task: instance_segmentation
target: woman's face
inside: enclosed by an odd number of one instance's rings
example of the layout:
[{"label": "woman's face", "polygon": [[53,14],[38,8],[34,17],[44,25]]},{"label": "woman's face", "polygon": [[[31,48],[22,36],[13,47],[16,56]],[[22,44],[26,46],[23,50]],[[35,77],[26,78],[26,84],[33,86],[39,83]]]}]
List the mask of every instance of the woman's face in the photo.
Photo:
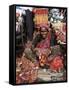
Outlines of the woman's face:
[{"label": "woman's face", "polygon": [[42,28],[41,30],[41,34],[43,38],[47,38],[46,37],[48,33],[49,32],[45,29],[47,28]]}]

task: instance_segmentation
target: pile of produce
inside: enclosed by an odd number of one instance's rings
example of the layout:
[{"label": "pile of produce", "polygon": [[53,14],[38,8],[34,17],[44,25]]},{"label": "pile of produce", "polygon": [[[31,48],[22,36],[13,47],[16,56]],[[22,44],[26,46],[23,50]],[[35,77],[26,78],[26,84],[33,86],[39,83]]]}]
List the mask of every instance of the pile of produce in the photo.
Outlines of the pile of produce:
[{"label": "pile of produce", "polygon": [[31,83],[35,82],[36,78],[37,80],[38,70],[38,66],[37,62],[33,62],[28,59],[24,57],[20,58],[17,58],[16,61],[16,82],[17,84],[22,83]]}]

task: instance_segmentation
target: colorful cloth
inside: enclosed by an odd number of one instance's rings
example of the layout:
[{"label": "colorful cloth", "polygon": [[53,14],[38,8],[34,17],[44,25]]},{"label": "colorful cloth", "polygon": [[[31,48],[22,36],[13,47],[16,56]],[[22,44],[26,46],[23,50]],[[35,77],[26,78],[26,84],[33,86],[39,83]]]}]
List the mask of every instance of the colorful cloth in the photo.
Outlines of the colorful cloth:
[{"label": "colorful cloth", "polygon": [[56,56],[51,63],[50,68],[52,70],[58,71],[62,69],[63,67],[63,61],[60,56]]},{"label": "colorful cloth", "polygon": [[50,47],[50,34],[48,34],[46,39],[43,40],[38,43],[36,47],[39,48],[45,49]]}]

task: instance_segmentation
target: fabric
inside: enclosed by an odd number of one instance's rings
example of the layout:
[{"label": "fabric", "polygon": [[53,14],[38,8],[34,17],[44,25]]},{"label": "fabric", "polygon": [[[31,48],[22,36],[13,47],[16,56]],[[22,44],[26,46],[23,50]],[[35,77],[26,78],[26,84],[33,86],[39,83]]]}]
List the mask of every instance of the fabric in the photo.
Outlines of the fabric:
[{"label": "fabric", "polygon": [[33,21],[32,17],[33,19],[32,12],[30,10],[26,10],[26,22],[27,34],[27,38],[30,40],[34,39],[33,38]]},{"label": "fabric", "polygon": [[39,42],[36,47],[38,48],[42,48],[43,49],[44,48],[45,49],[50,47],[50,39],[48,35],[47,38]]},{"label": "fabric", "polygon": [[63,61],[60,56],[56,56],[53,60],[50,66],[50,69],[53,70],[58,71],[62,69],[63,67]]}]

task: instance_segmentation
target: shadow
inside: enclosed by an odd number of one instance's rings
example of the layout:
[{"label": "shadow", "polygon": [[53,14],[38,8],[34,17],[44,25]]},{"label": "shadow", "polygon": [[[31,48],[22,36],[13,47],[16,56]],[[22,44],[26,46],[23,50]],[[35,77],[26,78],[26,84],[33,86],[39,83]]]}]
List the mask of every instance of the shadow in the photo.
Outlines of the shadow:
[{"label": "shadow", "polygon": [[3,81],[8,84],[9,84],[9,81]]}]

